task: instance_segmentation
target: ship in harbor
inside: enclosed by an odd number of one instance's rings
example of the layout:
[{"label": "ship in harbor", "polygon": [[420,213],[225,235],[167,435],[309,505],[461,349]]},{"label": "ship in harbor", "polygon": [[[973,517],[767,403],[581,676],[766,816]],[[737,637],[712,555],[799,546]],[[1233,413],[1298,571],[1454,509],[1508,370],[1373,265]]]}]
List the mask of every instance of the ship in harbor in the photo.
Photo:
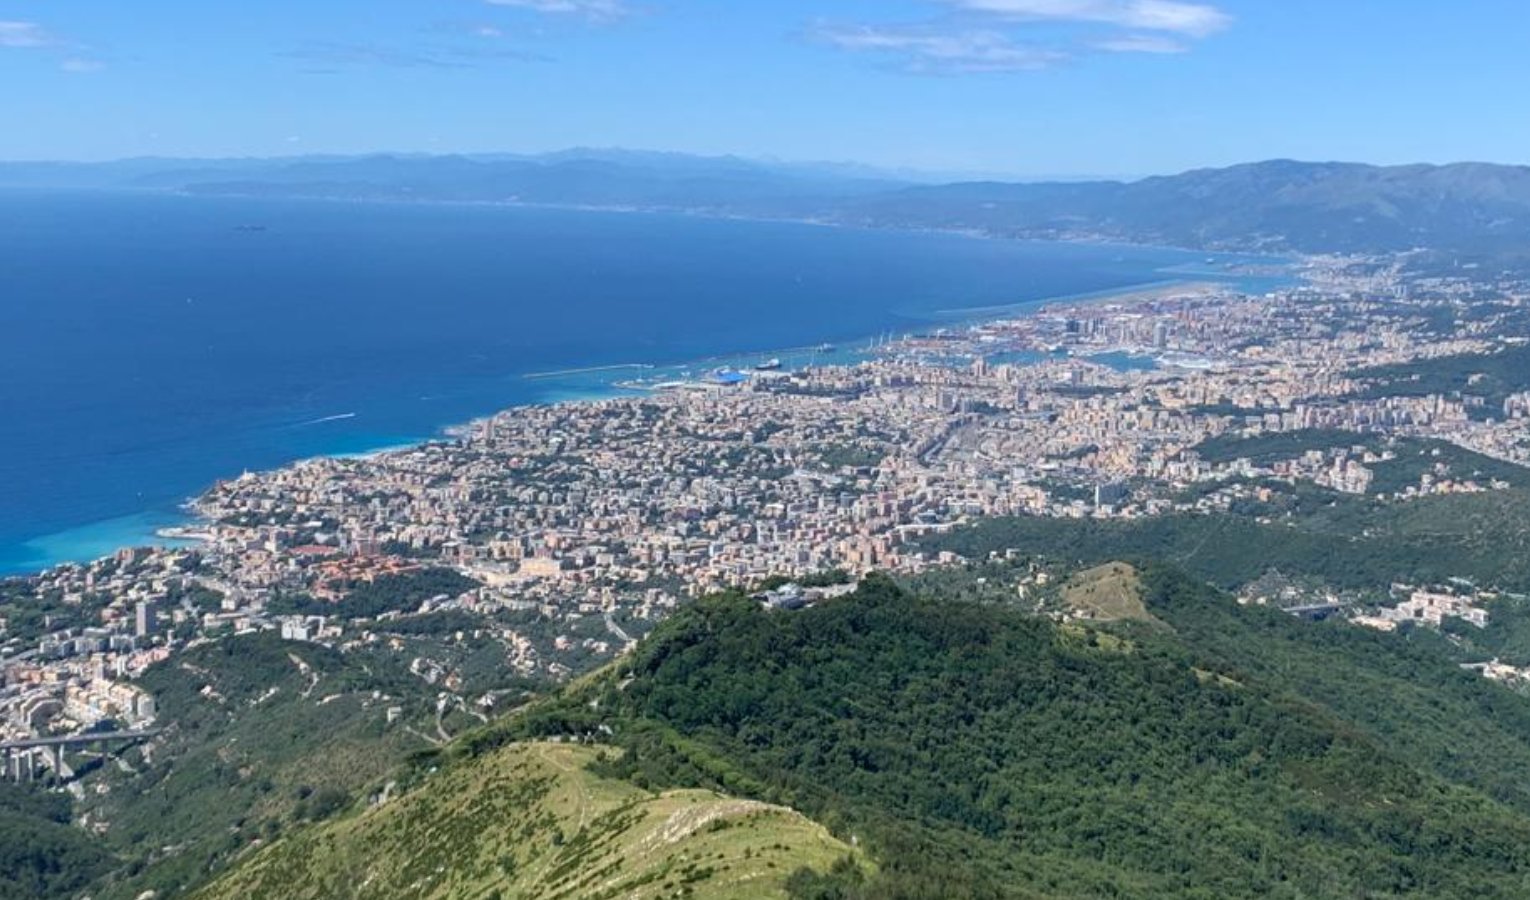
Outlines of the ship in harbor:
[{"label": "ship in harbor", "polygon": [[782,361],[778,358],[771,358],[758,364],[753,367],[755,371],[765,372],[778,370],[782,368]]},{"label": "ship in harbor", "polygon": [[738,370],[727,367],[722,367],[713,370],[708,376],[707,380],[714,384],[726,386],[735,386],[743,383],[748,380],[748,376]]}]

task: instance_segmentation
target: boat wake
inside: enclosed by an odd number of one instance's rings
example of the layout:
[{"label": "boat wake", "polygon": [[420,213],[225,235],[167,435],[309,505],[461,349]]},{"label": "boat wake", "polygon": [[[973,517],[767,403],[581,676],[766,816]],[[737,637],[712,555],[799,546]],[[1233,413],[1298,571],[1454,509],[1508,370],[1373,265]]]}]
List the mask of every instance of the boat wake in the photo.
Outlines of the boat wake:
[{"label": "boat wake", "polygon": [[336,421],[346,420],[356,418],[358,414],[354,412],[326,416],[298,423],[292,427],[306,427]]}]

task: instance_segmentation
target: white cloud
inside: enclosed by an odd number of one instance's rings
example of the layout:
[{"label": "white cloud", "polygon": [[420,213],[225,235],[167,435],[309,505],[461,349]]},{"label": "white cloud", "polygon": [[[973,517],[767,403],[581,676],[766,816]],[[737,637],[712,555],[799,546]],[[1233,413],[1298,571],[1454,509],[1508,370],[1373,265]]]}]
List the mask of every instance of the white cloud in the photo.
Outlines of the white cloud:
[{"label": "white cloud", "polygon": [[578,16],[597,22],[610,22],[624,18],[632,13],[624,0],[484,0],[491,5],[520,8],[544,14]]},{"label": "white cloud", "polygon": [[814,39],[845,50],[891,54],[903,57],[905,68],[920,73],[986,73],[1042,70],[1067,59],[1067,55],[1055,50],[1018,43],[1000,32],[989,30],[973,30],[957,32],[938,32],[914,28],[862,26],[836,26],[823,24],[813,28],[809,33]]},{"label": "white cloud", "polygon": [[63,71],[73,74],[88,74],[100,71],[105,68],[105,63],[94,59],[76,57],[65,59],[60,63],[60,67]]},{"label": "white cloud", "polygon": [[1138,30],[1166,32],[1193,37],[1205,37],[1225,29],[1232,23],[1232,17],[1215,6],[1180,0],[943,0],[949,5],[961,11],[987,14],[1020,20],[1103,24]]},{"label": "white cloud", "polygon": [[0,48],[28,48],[47,47],[56,43],[37,23],[18,21],[0,21]]},{"label": "white cloud", "polygon": [[[873,51],[902,57],[905,67],[916,72],[1016,72],[1047,68],[1060,62],[1099,53],[1176,54],[1190,51],[1193,43],[1230,27],[1233,18],[1211,3],[1186,0],[938,0],[951,14],[931,22],[907,25],[814,26],[808,32],[814,39],[848,51]],[[509,0],[520,3],[561,3],[575,0]]]},{"label": "white cloud", "polygon": [[105,62],[87,55],[91,52],[89,47],[75,42],[62,40],[46,30],[35,22],[0,20],[0,49],[40,49],[47,52],[48,57],[56,59],[60,71],[72,74],[87,74],[105,69]]},{"label": "white cloud", "polygon": [[1092,46],[1096,49],[1109,52],[1122,53],[1175,54],[1188,52],[1190,48],[1188,44],[1174,38],[1160,35],[1144,34],[1129,34],[1097,41]]}]

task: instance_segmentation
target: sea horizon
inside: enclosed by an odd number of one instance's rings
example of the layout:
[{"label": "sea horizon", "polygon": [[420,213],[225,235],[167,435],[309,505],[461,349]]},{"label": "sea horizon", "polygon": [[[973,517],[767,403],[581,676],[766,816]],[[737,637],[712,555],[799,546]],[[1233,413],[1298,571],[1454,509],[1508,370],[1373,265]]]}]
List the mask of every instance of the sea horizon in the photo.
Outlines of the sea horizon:
[{"label": "sea horizon", "polygon": [[[1266,257],[1095,243],[1011,241],[981,235],[817,228],[813,223],[785,223],[661,213],[576,211],[483,206],[476,209],[523,216],[583,217],[595,231],[612,228],[612,217],[660,224],[692,223],[692,228],[772,229],[771,240],[784,240],[792,252],[803,252],[791,230],[812,228],[814,237],[837,233],[863,236],[871,242],[981,242],[987,246],[1029,252],[1040,269],[1055,265],[1050,257],[1083,255],[1089,258],[1064,260],[1086,270],[1092,263],[1112,270],[1103,286],[1089,286],[1090,271],[1072,272],[1085,288],[1022,298],[989,286],[953,303],[911,309],[894,294],[866,319],[867,327],[852,335],[844,323],[835,329],[816,328],[810,318],[800,330],[773,330],[781,339],[743,347],[737,334],[701,336],[687,347],[634,347],[618,363],[614,347],[569,348],[568,352],[538,358],[548,364],[466,373],[445,380],[454,402],[442,404],[441,416],[423,421],[412,413],[410,428],[366,428],[371,411],[339,409],[300,419],[274,427],[315,433],[284,442],[277,454],[262,446],[243,460],[233,453],[219,454],[220,467],[200,466],[203,473],[194,483],[187,472],[178,492],[168,492],[162,483],[156,497],[137,507],[120,501],[110,514],[75,519],[44,531],[13,526],[0,539],[0,576],[26,575],[69,562],[86,562],[125,547],[167,543],[157,532],[197,521],[182,507],[217,481],[247,470],[271,470],[311,458],[367,454],[410,446],[447,436],[447,430],[508,409],[555,402],[575,402],[636,393],[618,387],[611,372],[536,379],[515,368],[578,370],[633,362],[678,371],[703,365],[744,364],[829,342],[849,348],[892,330],[897,333],[1014,316],[1046,305],[1081,302],[1191,281],[1268,282],[1274,280],[1244,277],[1203,265],[1208,258],[1223,266],[1276,260]],[[362,208],[358,205],[325,201],[235,201],[183,198],[194,208],[233,206],[239,212],[321,207]],[[441,378],[402,382],[405,392],[441,389]],[[1122,253],[1135,255],[1129,272],[1120,272]],[[856,248],[858,252],[880,259],[882,247]],[[874,278],[865,291],[886,289],[886,283]],[[843,349],[844,359],[824,359],[820,364],[852,361]],[[934,265],[942,269],[951,262],[940,258]],[[643,349],[656,351],[645,359]]]}]

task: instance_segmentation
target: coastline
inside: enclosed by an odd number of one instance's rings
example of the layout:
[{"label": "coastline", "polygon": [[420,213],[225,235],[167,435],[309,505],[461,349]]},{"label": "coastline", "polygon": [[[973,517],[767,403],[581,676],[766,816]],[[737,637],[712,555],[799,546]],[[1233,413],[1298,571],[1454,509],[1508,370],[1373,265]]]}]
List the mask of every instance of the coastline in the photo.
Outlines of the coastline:
[{"label": "coastline", "polygon": [[[822,344],[718,354],[673,362],[635,362],[598,366],[581,366],[517,376],[546,383],[547,387],[535,401],[513,403],[472,417],[441,424],[429,436],[380,438],[376,445],[305,455],[270,468],[279,469],[316,459],[366,459],[415,448],[445,438],[480,421],[506,411],[530,406],[588,402],[641,394],[651,388],[625,379],[621,373],[639,370],[659,380],[693,379],[690,372],[722,367],[747,369],[764,359],[810,357],[809,365],[852,365],[875,351],[880,334],[855,339],[818,359]],[[29,576],[63,565],[88,562],[127,547],[188,545],[196,542],[195,532],[205,521],[191,509],[201,491],[180,501],[175,512],[147,510],[31,538],[18,546],[36,550],[36,558],[21,558],[9,563],[0,560],[0,579]],[[1141,303],[1172,294],[1228,287],[1240,290],[1251,277],[1233,270],[1224,274],[1160,270],[1154,273],[1175,276],[1124,286],[997,305],[932,311],[927,325],[931,328],[961,327],[1043,313],[1052,307]],[[559,384],[559,380],[590,376],[603,376],[595,384]],[[1285,261],[1294,272],[1296,259]]]},{"label": "coastline", "polygon": [[1210,290],[1224,286],[1225,282],[1208,280],[1209,275],[1195,278],[1179,278],[1159,280],[1132,287],[1084,292],[1052,298],[1042,301],[1028,301],[1017,304],[935,311],[941,315],[949,315],[954,324],[964,325],[993,321],[1009,317],[1013,313],[1042,312],[1050,306],[1076,307],[1147,302],[1178,294]]},{"label": "coastline", "polygon": [[291,201],[361,205],[434,206],[488,209],[497,208],[560,211],[622,215],[653,215],[718,221],[809,226],[828,229],[951,236],[985,241],[1118,247],[1281,260],[1302,256],[1294,251],[1275,254],[1265,250],[1224,248],[1214,249],[1132,240],[1124,237],[1093,233],[1036,234],[1007,235],[976,227],[943,227],[879,224],[824,217],[799,217],[736,213],[717,209],[609,204],[586,204],[527,201],[512,199],[484,200],[414,199],[403,197],[350,197],[307,194],[201,193],[185,188],[115,188],[83,188],[74,190],[148,193],[198,199],[219,199]]}]

